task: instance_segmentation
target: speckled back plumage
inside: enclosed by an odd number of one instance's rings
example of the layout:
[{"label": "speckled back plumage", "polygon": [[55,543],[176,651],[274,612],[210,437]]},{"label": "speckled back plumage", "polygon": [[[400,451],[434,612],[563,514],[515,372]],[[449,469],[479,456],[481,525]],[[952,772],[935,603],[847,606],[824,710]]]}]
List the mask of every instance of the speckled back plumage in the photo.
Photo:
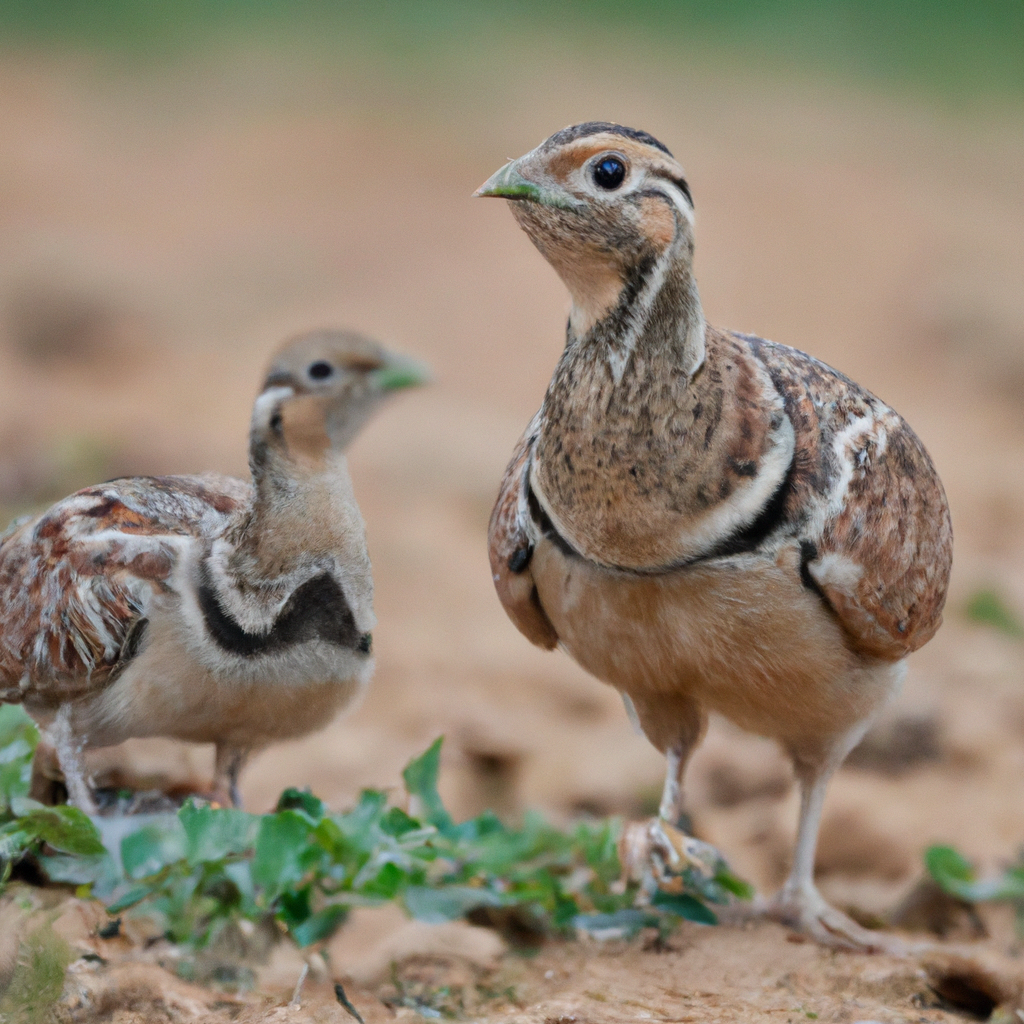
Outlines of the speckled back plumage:
[{"label": "speckled back plumage", "polygon": [[221,534],[237,509],[252,499],[250,486],[234,478],[213,475],[127,478],[81,490],[12,530],[0,544],[0,608],[4,609],[0,637],[0,700],[50,707],[104,686],[114,673],[133,625],[143,616],[154,595],[163,592],[181,553],[183,539],[208,541]]},{"label": "speckled back plumage", "polygon": [[796,449],[778,536],[790,534],[817,546],[804,552],[809,571],[860,648],[881,657],[898,658],[923,646],[939,629],[952,563],[953,537],[950,513],[943,486],[921,441],[899,414],[849,378],[805,353],[751,336],[740,335],[770,375],[796,431]]}]

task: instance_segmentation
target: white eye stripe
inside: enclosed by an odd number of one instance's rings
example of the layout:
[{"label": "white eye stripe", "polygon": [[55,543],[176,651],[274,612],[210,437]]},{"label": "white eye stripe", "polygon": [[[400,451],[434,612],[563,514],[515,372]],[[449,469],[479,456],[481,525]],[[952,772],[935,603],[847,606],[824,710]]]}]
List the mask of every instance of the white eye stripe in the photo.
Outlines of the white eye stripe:
[{"label": "white eye stripe", "polygon": [[286,386],[272,386],[259,395],[254,404],[251,423],[255,429],[264,430],[268,428],[270,419],[282,401],[288,398],[293,397],[295,393],[293,388]]},{"label": "white eye stripe", "polygon": [[694,223],[694,211],[691,203],[681,188],[668,178],[658,178],[658,185],[660,189],[672,202],[679,210],[691,225]]}]

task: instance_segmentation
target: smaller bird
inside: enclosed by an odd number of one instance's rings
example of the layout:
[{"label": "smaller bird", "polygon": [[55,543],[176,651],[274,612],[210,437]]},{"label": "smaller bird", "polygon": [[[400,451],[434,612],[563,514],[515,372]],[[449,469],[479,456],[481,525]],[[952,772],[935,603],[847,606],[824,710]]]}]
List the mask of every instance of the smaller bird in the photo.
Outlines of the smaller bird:
[{"label": "smaller bird", "polygon": [[252,412],[249,446],[250,483],[224,475],[126,477],[81,490],[34,517],[14,522],[0,539],[0,702],[19,703],[48,726],[71,802],[88,811],[96,810],[81,758],[83,748],[115,745],[129,738],[158,736],[216,744],[214,799],[239,806],[238,775],[250,753],[276,740],[301,736],[322,727],[364,690],[372,674],[373,584],[363,523],[344,452],[370,414],[391,392],[426,381],[425,367],[357,333],[330,329],[303,334],[285,343],[273,360]]}]

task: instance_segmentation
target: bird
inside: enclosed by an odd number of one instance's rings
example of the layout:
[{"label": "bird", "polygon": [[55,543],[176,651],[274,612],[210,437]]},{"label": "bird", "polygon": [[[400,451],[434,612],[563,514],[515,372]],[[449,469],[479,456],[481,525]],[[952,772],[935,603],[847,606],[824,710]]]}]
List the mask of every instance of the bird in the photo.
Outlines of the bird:
[{"label": "bird", "polygon": [[301,736],[322,727],[363,692],[372,674],[373,583],[363,524],[344,452],[370,414],[394,391],[426,381],[426,367],[357,333],[323,328],[288,339],[273,358],[253,407],[247,451],[252,482],[217,474],[125,477],[80,490],[40,514],[14,521],[0,541],[0,702],[20,703],[46,727],[72,803],[92,814],[97,808],[81,756],[84,748],[109,746],[133,737],[159,736],[216,745],[213,799],[240,807],[238,777],[249,755],[273,741]]},{"label": "bird", "polygon": [[563,648],[584,670],[618,690],[650,741],[667,759],[659,817],[663,856],[684,816],[682,776],[713,712],[779,743],[792,760],[802,799],[792,871],[764,912],[828,945],[878,949],[884,941],[829,905],[813,883],[814,858],[825,792],[833,774],[901,683],[907,658],[939,629],[952,561],[952,523],[942,483],[920,439],[891,407],[843,374],[802,351],[749,334],[715,328],[705,318],[694,274],[694,203],[684,171],[665,145],[649,133],[610,122],[587,122],[564,128],[490,177],[474,195],[507,199],[520,227],[563,280],[572,298],[564,346],[539,410],[518,442],[501,484],[488,531],[490,564],[498,597],[515,626],[541,649]]}]

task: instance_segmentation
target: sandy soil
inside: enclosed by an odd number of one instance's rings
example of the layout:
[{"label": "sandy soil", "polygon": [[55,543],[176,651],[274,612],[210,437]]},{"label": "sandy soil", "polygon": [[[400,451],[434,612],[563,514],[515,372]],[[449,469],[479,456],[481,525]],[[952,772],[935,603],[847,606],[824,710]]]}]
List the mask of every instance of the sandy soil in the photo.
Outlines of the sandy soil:
[{"label": "sandy soil", "polygon": [[[357,443],[351,466],[368,527],[377,585],[377,675],[365,705],[314,737],[266,751],[249,768],[242,787],[249,808],[267,809],[285,783],[308,787],[340,807],[365,785],[395,785],[406,759],[444,732],[443,794],[458,814],[540,807],[553,816],[648,813],[660,785],[661,759],[631,730],[617,697],[560,655],[537,652],[510,626],[491,591],[485,551],[485,524],[506,456],[540,399],[559,350],[567,300],[559,282],[498,203],[470,202],[469,192],[497,166],[564,124],[597,116],[639,125],[664,139],[686,166],[698,209],[698,278],[710,320],[807,349],[871,387],[907,417],[930,449],[949,492],[958,543],[946,627],[911,663],[908,684],[867,748],[833,783],[818,856],[821,886],[834,900],[868,918],[889,912],[920,877],[923,847],[951,839],[985,871],[995,870],[1024,840],[1024,646],[965,619],[964,603],[979,586],[995,586],[1019,612],[1024,606],[1024,199],[1024,142],[1013,114],[970,119],[880,98],[756,80],[743,69],[656,62],[624,90],[590,66],[539,63],[527,74],[475,72],[436,94],[399,80],[383,91],[364,65],[326,70],[242,52],[218,62],[127,77],[89,64],[10,56],[0,68],[0,504],[9,512],[116,473],[243,469],[247,410],[267,351],[287,332],[322,323],[352,324],[432,362],[438,381],[388,408]],[[923,958],[852,957],[793,942],[776,926],[682,930],[666,950],[616,945],[556,945],[525,961],[476,934],[413,937],[391,919],[352,925],[333,962],[367,1021],[416,1014],[408,1005],[389,1011],[379,963],[397,957],[411,990],[456,986],[473,1019],[561,1022],[640,1020],[945,1020]],[[797,809],[789,769],[771,745],[716,722],[689,775],[694,826],[726,852],[739,872],[769,892],[785,873]],[[95,770],[108,778],[203,783],[213,766],[210,750],[157,743],[95,756]],[[170,1020],[238,1014],[230,999],[197,989],[167,1002],[161,986],[181,984],[162,974],[109,983],[135,1000],[110,997],[108,1010]],[[313,980],[303,1009],[275,1008],[300,966],[285,959],[273,998],[240,1011],[263,1018],[343,1020],[326,982]],[[1007,919],[993,914],[988,939],[974,943],[1010,1002],[1024,971]],[[125,955],[124,971],[158,971]],[[356,969],[369,949],[379,966]]]}]

